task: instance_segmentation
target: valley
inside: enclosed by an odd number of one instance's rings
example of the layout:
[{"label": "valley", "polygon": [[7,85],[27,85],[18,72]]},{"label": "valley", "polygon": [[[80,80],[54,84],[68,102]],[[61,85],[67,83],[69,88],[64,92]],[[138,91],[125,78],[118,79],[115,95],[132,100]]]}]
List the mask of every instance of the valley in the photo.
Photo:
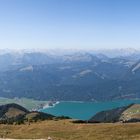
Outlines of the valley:
[{"label": "valley", "polygon": [[20,105],[28,109],[29,110],[37,110],[41,109],[45,106],[48,105],[49,101],[41,101],[32,99],[24,98],[12,98],[14,99],[10,98],[6,98],[0,97],[0,105],[2,105],[11,103],[15,103]]},{"label": "valley", "polygon": [[[61,116],[57,117],[50,114],[33,111],[31,112],[26,109],[23,107],[17,104],[11,103],[13,104],[8,104],[0,106],[0,138],[23,139],[45,139],[47,140],[49,137],[54,140],[94,140],[108,140],[125,140],[123,139],[132,140],[136,140],[140,139],[140,133],[139,135],[140,127],[140,122],[139,124],[140,118],[139,114],[140,108],[140,104],[133,104],[126,106],[109,110],[104,111],[97,113],[94,117],[89,120],[83,122],[80,120],[71,119],[67,117]],[[128,121],[129,122],[124,122],[120,121],[123,119]],[[99,123],[95,121],[100,120]],[[116,121],[113,120],[115,119]]]},{"label": "valley", "polygon": [[140,140],[140,0],[0,0],[0,140]]}]

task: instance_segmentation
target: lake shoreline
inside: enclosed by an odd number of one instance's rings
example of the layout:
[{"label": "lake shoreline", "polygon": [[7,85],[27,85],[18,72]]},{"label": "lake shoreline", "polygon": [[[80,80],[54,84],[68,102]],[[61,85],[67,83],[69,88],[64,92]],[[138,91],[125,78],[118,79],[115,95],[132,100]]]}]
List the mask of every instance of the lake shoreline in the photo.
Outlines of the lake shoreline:
[{"label": "lake shoreline", "polygon": [[117,101],[101,102],[87,102],[71,101],[61,101],[53,106],[39,110],[42,112],[48,113],[57,116],[68,116],[74,119],[87,120],[91,117],[97,113],[101,111],[104,111],[112,109],[119,107],[121,107],[129,105],[135,103],[139,103],[140,105],[140,100],[115,100]]}]

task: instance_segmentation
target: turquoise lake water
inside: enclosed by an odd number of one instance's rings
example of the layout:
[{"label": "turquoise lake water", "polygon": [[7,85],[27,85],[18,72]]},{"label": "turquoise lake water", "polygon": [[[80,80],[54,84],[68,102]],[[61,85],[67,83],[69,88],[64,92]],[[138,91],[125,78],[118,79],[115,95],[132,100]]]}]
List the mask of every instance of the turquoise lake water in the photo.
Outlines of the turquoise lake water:
[{"label": "turquoise lake water", "polygon": [[114,108],[123,106],[128,105],[132,103],[140,103],[140,100],[117,100],[119,101],[102,102],[95,103],[93,102],[60,102],[60,103],[55,105],[54,107],[48,108],[41,110],[41,111],[52,114],[58,116],[65,115],[63,116],[68,116],[75,119],[83,119],[85,120],[90,118],[98,112],[105,110],[112,109]]}]

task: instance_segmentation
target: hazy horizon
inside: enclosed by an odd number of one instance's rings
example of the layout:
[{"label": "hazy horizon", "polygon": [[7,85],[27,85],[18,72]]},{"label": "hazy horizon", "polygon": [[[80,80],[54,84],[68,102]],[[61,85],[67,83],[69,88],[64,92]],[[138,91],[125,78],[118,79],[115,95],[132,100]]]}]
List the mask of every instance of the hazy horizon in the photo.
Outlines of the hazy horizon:
[{"label": "hazy horizon", "polygon": [[44,51],[42,50],[46,51],[44,50],[48,51],[46,50],[51,51],[84,51],[82,52],[87,51],[98,51],[96,52],[100,51],[98,52],[107,51],[113,51],[117,50],[120,51],[118,50],[122,51],[120,50],[126,51],[124,50],[129,51],[140,51],[140,48],[133,47],[129,47],[123,48],[124,47],[120,48],[112,48],[114,47],[110,48],[71,48],[73,47],[69,48],[71,47],[67,48],[56,48],[58,47],[51,48],[43,47],[45,48],[39,47],[41,48],[37,47],[39,48],[36,47],[32,48],[28,48],[24,47],[26,48],[22,48],[18,47],[20,48],[0,48],[0,51],[4,50],[2,51],[4,51],[8,50],[6,51],[24,51],[22,50],[29,51]]}]

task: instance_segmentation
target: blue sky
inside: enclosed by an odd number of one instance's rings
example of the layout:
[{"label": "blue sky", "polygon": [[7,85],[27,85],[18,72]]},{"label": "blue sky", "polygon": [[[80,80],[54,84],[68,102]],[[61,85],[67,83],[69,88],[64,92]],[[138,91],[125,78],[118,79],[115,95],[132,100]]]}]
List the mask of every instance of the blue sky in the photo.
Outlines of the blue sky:
[{"label": "blue sky", "polygon": [[0,0],[0,48],[19,48],[23,49],[30,48],[49,48],[53,49],[56,48],[65,49],[70,48],[83,49],[118,48],[128,48],[132,47],[136,48],[140,48],[140,0]]}]

